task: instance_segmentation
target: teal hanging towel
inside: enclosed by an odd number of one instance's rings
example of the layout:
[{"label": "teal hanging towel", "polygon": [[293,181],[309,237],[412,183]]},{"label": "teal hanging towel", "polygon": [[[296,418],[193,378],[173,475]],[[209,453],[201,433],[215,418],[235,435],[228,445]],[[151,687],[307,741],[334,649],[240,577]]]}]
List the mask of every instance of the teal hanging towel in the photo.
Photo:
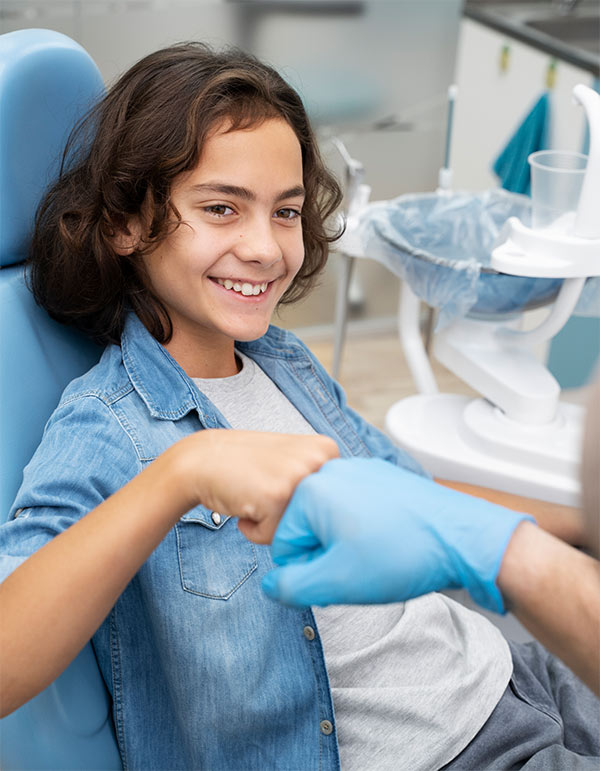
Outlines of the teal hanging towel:
[{"label": "teal hanging towel", "polygon": [[530,171],[527,159],[530,154],[537,151],[547,149],[548,142],[550,111],[550,97],[547,91],[542,94],[528,113],[495,161],[492,167],[494,172],[498,177],[502,187],[510,192],[530,194]]}]

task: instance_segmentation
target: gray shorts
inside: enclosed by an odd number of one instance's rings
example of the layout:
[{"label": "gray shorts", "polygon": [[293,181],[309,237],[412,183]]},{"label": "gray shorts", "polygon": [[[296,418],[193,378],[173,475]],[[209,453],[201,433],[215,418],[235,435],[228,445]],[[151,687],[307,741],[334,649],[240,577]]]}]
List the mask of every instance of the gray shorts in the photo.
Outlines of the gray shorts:
[{"label": "gray shorts", "polygon": [[590,771],[600,769],[600,700],[560,661],[537,643],[511,643],[514,671],[507,689],[488,720],[474,739],[456,758],[443,768],[455,771],[482,771],[486,769],[524,769],[528,771]]}]

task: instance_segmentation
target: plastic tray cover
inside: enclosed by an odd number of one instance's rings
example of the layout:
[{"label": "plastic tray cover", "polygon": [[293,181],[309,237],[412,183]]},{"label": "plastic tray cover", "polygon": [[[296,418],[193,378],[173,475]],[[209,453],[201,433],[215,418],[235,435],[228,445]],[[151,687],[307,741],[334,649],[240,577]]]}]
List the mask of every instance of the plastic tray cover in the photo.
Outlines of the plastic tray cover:
[{"label": "plastic tray cover", "polygon": [[[530,278],[505,275],[490,271],[491,253],[503,224],[510,216],[516,216],[527,226],[531,220],[531,202],[528,197],[497,189],[480,193],[452,192],[407,194],[393,200],[370,204],[360,217],[357,233],[365,255],[380,262],[408,283],[415,294],[430,305],[440,309],[438,329],[465,315],[490,317],[502,316],[545,304],[554,298],[562,283],[561,279]],[[575,312],[584,315],[600,315],[600,280],[588,280]]]}]

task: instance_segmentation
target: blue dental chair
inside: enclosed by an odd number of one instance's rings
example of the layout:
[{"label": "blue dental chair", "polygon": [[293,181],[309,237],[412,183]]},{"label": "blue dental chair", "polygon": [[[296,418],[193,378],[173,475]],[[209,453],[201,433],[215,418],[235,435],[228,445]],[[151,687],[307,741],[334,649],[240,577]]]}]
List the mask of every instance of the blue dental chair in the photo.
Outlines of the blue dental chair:
[{"label": "blue dental chair", "polygon": [[[0,37],[0,520],[4,521],[21,481],[22,472],[40,440],[43,428],[67,383],[90,368],[100,358],[100,349],[77,333],[54,322],[35,303],[24,282],[23,260],[26,256],[35,211],[44,190],[57,173],[64,144],[71,128],[105,88],[96,64],[78,44],[63,35],[46,29],[13,31]],[[111,701],[89,642],[64,673],[46,690],[0,722],[0,767],[5,771],[25,769],[122,769],[111,716]]]}]

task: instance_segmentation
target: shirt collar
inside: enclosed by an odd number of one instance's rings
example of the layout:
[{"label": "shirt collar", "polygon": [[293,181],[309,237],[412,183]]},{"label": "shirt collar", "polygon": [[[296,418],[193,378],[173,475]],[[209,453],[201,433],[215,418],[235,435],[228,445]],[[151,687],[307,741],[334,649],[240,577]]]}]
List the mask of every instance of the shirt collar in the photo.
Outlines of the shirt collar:
[{"label": "shirt collar", "polygon": [[[167,351],[146,329],[135,313],[130,312],[127,317],[121,339],[121,345],[123,364],[134,387],[146,405],[152,417],[167,420],[178,420],[195,408],[204,423],[212,423],[207,414],[208,404],[191,379]],[[266,334],[257,340],[235,344],[241,351],[258,361],[265,356],[269,358],[304,358],[305,354],[301,346],[293,335],[282,329],[270,325]]]},{"label": "shirt collar", "polygon": [[121,347],[123,363],[131,382],[153,417],[166,420],[177,420],[196,408],[201,416],[203,411],[198,397],[199,393],[191,380],[167,351],[146,329],[135,313],[130,312],[127,317],[121,339]]}]

